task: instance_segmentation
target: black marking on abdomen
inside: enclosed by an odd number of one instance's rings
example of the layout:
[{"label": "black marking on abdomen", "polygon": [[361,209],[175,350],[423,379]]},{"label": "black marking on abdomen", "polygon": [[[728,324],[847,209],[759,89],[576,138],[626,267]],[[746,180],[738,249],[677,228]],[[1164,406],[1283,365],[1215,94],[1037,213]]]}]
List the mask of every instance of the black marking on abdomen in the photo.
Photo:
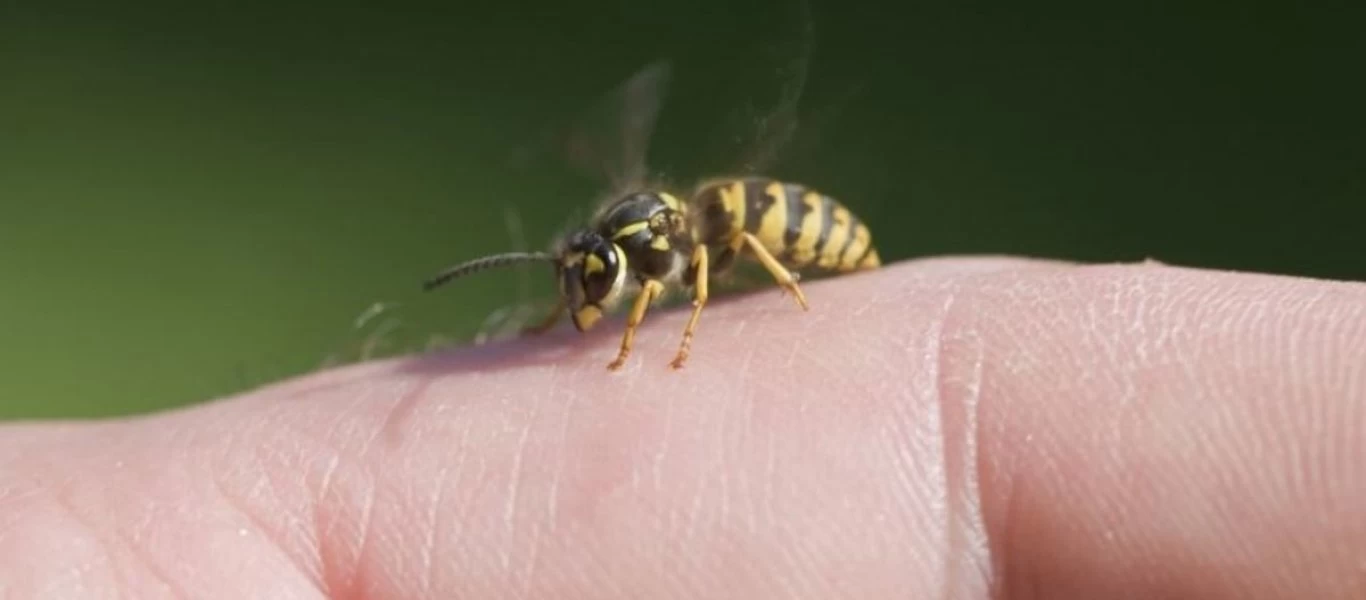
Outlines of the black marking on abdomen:
[{"label": "black marking on abdomen", "polygon": [[764,216],[775,202],[774,198],[769,196],[766,189],[771,181],[759,179],[744,180],[746,209],[745,214],[744,231],[751,233],[757,233]]},{"label": "black marking on abdomen", "polygon": [[837,206],[836,201],[824,194],[820,194],[821,207],[820,230],[814,249],[818,261],[830,236],[834,223],[834,211]]},{"label": "black marking on abdomen", "polygon": [[868,240],[863,251],[858,258],[853,263],[852,269],[858,269],[860,264],[864,261],[870,253],[874,251],[875,245],[871,237],[871,231]]},{"label": "black marking on abdomen", "polygon": [[801,235],[803,223],[807,214],[811,210],[804,201],[804,196],[808,191],[796,184],[783,184],[786,198],[787,224],[783,239],[786,248],[785,255],[790,256],[793,250],[793,246]]},{"label": "black marking on abdomen", "polygon": [[[851,212],[849,221],[847,225],[847,238],[841,248],[833,269],[838,270],[843,261],[845,255],[856,239],[856,233],[861,223],[859,217]],[[871,248],[871,242],[867,245]]]}]

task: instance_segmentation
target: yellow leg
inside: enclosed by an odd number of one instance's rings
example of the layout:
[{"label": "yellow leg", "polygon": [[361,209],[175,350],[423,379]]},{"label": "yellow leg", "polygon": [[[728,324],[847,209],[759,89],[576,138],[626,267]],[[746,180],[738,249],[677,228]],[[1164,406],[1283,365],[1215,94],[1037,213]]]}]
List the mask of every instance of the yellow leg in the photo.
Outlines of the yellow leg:
[{"label": "yellow leg", "polygon": [[561,298],[553,310],[539,323],[522,329],[522,335],[537,335],[549,330],[559,321],[567,309],[565,301]]},{"label": "yellow leg", "polygon": [[703,308],[708,300],[708,254],[706,246],[700,244],[695,247],[692,259],[692,265],[696,273],[696,279],[694,287],[693,311],[684,331],[682,342],[676,356],[670,365],[675,369],[682,368],[690,353],[690,346]]},{"label": "yellow leg", "polygon": [[741,234],[741,239],[750,246],[755,255],[776,280],[784,289],[793,293],[798,304],[804,311],[809,309],[807,302],[797,283],[798,279],[794,274],[783,266],[763,245],[754,235],[746,232]]},{"label": "yellow leg", "polygon": [[642,321],[649,306],[663,291],[663,286],[658,280],[647,280],[643,285],[643,289],[637,297],[627,320],[626,328],[618,355],[615,360],[608,365],[608,369],[615,371],[621,367],[630,353],[636,329]]}]

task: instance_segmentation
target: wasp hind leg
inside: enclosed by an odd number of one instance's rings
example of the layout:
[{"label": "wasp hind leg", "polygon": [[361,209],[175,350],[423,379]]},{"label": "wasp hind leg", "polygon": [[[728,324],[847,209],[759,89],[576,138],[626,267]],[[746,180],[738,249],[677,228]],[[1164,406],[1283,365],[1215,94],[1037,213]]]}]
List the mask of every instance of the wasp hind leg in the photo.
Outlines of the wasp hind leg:
[{"label": "wasp hind leg", "polygon": [[614,371],[624,365],[626,359],[630,354],[634,339],[636,329],[643,320],[649,306],[664,290],[662,283],[656,280],[646,280],[639,295],[637,296],[627,321],[618,356],[608,365],[608,369]]},{"label": "wasp hind leg", "polygon": [[683,333],[683,338],[676,356],[670,366],[675,369],[681,369],[689,356],[691,343],[700,318],[701,313],[708,299],[708,277],[709,273],[708,254],[706,246],[699,243],[694,249],[691,268],[695,271],[693,310]]},{"label": "wasp hind leg", "polygon": [[781,287],[794,295],[796,301],[803,311],[809,310],[809,306],[798,284],[799,278],[796,274],[786,268],[765,248],[760,240],[751,233],[743,232],[730,243],[730,250],[738,252],[741,247],[747,244],[757,258],[770,273]]}]

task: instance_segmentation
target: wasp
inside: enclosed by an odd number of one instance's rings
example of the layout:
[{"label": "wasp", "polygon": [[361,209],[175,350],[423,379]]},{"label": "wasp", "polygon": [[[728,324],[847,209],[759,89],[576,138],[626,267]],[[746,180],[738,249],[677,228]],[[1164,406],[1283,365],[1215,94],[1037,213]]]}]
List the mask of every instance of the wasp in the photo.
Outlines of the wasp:
[{"label": "wasp", "polygon": [[[686,364],[712,282],[742,259],[759,263],[804,312],[810,307],[798,283],[802,274],[839,274],[878,268],[882,264],[867,225],[839,201],[806,185],[752,174],[704,181],[685,194],[674,193],[665,186],[644,184],[643,141],[648,138],[668,69],[666,63],[656,63],[638,73],[613,95],[623,106],[610,105],[625,134],[616,136],[628,148],[611,173],[615,189],[584,226],[575,228],[544,252],[511,252],[480,257],[445,269],[423,283],[426,291],[484,269],[529,263],[552,265],[558,288],[558,302],[542,322],[523,331],[532,334],[549,330],[568,313],[577,331],[586,332],[633,295],[617,355],[608,365],[609,371],[621,368],[631,353],[636,333],[650,306],[670,291],[685,290],[691,294],[692,310],[671,366],[677,370]],[[801,84],[797,84],[782,105],[789,109]]]},{"label": "wasp", "polygon": [[630,192],[605,205],[587,226],[571,232],[549,252],[502,253],[478,258],[448,268],[423,284],[428,291],[459,277],[491,267],[539,261],[553,266],[558,284],[559,301],[544,321],[528,329],[532,333],[548,330],[568,312],[577,331],[586,332],[630,295],[634,295],[617,356],[607,365],[611,371],[621,368],[631,353],[635,335],[651,304],[671,289],[690,289],[693,307],[671,367],[683,368],[709,294],[710,280],[734,266],[737,256],[758,261],[804,311],[810,307],[798,283],[802,272],[837,274],[878,268],[881,264],[868,227],[846,207],[831,197],[800,184],[759,177],[743,177],[705,182],[684,200],[664,190]]}]

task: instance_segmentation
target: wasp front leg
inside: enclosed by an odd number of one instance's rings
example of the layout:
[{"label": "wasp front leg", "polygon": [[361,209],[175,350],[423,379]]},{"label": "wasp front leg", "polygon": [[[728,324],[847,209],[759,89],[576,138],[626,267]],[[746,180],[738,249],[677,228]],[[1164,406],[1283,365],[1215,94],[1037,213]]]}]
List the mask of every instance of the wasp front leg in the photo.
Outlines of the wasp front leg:
[{"label": "wasp front leg", "polygon": [[628,319],[618,355],[608,366],[608,370],[618,370],[624,363],[631,351],[636,330],[643,320],[649,306],[664,290],[663,284],[656,280],[646,280],[643,284],[642,290],[636,298]]},{"label": "wasp front leg", "polygon": [[552,328],[560,319],[567,310],[567,305],[563,299],[560,299],[557,304],[546,316],[542,321],[536,324],[526,327],[521,330],[522,335],[538,335],[547,331]]},{"label": "wasp front leg", "polygon": [[695,274],[693,310],[684,331],[682,341],[677,354],[671,365],[674,369],[682,368],[690,353],[690,346],[703,309],[708,299],[709,269],[708,251],[705,245],[699,243],[694,249],[691,266]]}]

